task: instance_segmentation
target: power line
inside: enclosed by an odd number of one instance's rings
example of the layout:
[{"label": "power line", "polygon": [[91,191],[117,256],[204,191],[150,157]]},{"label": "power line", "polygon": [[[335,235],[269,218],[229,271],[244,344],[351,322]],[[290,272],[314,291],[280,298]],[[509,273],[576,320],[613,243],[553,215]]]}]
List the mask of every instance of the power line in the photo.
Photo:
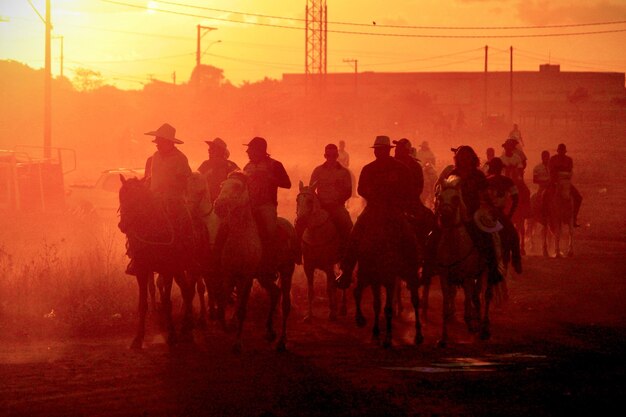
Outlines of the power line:
[{"label": "power line", "polygon": [[[536,38],[551,37],[574,36],[626,32],[626,28],[622,29],[596,31],[559,33],[537,34],[501,35],[451,35],[417,34],[386,33],[368,32],[364,32],[340,30],[327,30],[328,33],[389,37],[414,38],[429,38],[452,39],[479,39],[502,38]],[[103,2],[134,8],[183,16],[201,18],[209,20],[224,21],[234,23],[260,26],[296,30],[303,30],[306,28],[294,26],[280,25],[267,23],[244,21],[240,21],[232,19],[220,18],[209,16],[163,9],[158,9],[140,5],[127,3],[113,0],[99,0]]]},{"label": "power line", "polygon": [[[622,24],[626,23],[626,19],[619,21],[610,21],[570,24],[541,25],[521,26],[432,26],[402,25],[374,24],[378,27],[390,28],[411,29],[453,30],[499,30],[522,29],[570,28],[573,27],[582,27],[608,25]],[[245,12],[201,6],[193,5],[177,2],[159,0],[155,0],[155,2],[169,5],[185,7],[202,10],[221,12],[257,17],[300,22],[305,22],[306,19],[282,16]],[[368,27],[373,27],[372,23],[365,23],[338,21],[328,21],[329,24]]]}]

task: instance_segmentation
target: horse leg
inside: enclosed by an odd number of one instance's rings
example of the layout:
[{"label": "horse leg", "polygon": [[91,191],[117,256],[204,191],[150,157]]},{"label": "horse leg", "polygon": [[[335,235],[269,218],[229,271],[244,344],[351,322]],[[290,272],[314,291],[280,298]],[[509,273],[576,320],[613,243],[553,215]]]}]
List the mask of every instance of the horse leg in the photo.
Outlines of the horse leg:
[{"label": "horse leg", "polygon": [[548,256],[549,258],[548,245],[548,233],[549,225],[547,219],[546,222],[544,226],[543,227],[542,233],[543,239],[543,256],[547,258]]},{"label": "horse leg", "polygon": [[480,319],[479,310],[480,312],[480,297],[481,295],[477,283],[475,283],[473,279],[465,279],[463,284],[464,294],[464,318],[467,328],[470,333],[474,333],[478,330],[476,326],[476,321]]},{"label": "horse leg", "polygon": [[383,348],[390,348],[392,345],[392,325],[393,313],[394,293],[396,292],[396,288],[399,287],[400,279],[394,279],[389,285],[389,283],[385,286],[386,292],[386,298],[385,303],[384,314],[386,322],[386,332],[385,337],[383,343]]},{"label": "horse leg", "polygon": [[568,257],[572,257],[574,255],[573,246],[573,234],[574,230],[573,217],[570,217],[570,220],[568,224],[569,234],[569,245],[568,249],[567,254]]},{"label": "horse leg", "polygon": [[285,267],[280,273],[282,297],[282,330],[281,335],[276,347],[277,351],[281,352],[286,351],[287,333],[287,322],[291,308],[291,290],[293,274],[293,267]]},{"label": "horse leg", "polygon": [[232,351],[235,353],[241,353],[243,345],[242,342],[242,335],[244,323],[247,312],[247,305],[252,286],[252,279],[246,278],[248,279],[240,279],[237,284],[238,305],[237,312],[238,323],[236,341]]},{"label": "horse leg", "polygon": [[158,310],[157,302],[156,297],[156,289],[155,285],[154,274],[150,273],[148,277],[147,282],[148,290],[150,298],[150,302],[152,307],[152,312],[157,312]]},{"label": "horse leg", "polygon": [[304,323],[311,323],[313,319],[313,304],[315,295],[314,284],[314,276],[315,270],[308,263],[304,268],[305,275],[306,275],[308,291],[307,296],[308,294],[308,310],[307,314],[304,319]]},{"label": "horse leg", "polygon": [[183,315],[182,334],[186,341],[193,341],[192,333],[193,325],[193,299],[195,295],[197,276],[183,272],[180,272],[174,275],[174,279],[181,291],[183,302]]},{"label": "horse leg", "polygon": [[339,311],[339,315],[343,317],[347,316],[347,291],[345,290],[341,290],[341,303]]},{"label": "horse leg", "polygon": [[519,235],[520,249],[520,253],[523,257],[524,256],[526,255],[525,246],[526,233],[525,226],[525,220],[521,219],[518,224],[517,228]]},{"label": "horse leg", "polygon": [[398,278],[394,280],[394,290],[395,300],[394,305],[396,308],[394,309],[394,313],[396,316],[400,316],[403,311],[402,298],[402,281]]},{"label": "horse leg", "polygon": [[411,300],[414,309],[415,319],[415,333],[414,344],[418,345],[422,343],[424,339],[422,334],[419,313],[419,285],[416,283],[412,284],[409,284],[409,288]]},{"label": "horse leg", "polygon": [[273,320],[276,309],[280,298],[281,292],[280,288],[276,284],[273,279],[273,275],[266,275],[261,277],[259,281],[262,287],[268,292],[270,299],[270,306],[268,318],[266,324],[266,340],[271,343],[275,340],[277,336],[275,332],[273,326]]},{"label": "horse leg", "polygon": [[208,318],[211,322],[217,318],[216,310],[217,302],[216,296],[217,292],[214,284],[211,282],[210,275],[206,274],[203,278],[204,280],[204,284],[206,288],[207,296],[207,302]]},{"label": "horse leg", "polygon": [[555,236],[555,245],[556,257],[558,258],[562,257],[562,255],[560,249],[560,242],[562,231],[561,220],[557,219],[556,225]]},{"label": "horse leg", "polygon": [[[429,295],[430,287],[432,280],[432,276],[427,277],[423,278],[422,299],[422,316],[424,321],[428,323],[428,311]],[[418,318],[418,313],[416,310],[416,321]]]},{"label": "horse leg", "polygon": [[203,275],[196,275],[196,288],[199,299],[200,310],[199,312],[198,327],[204,330],[207,326],[207,306],[205,296],[205,292],[208,293],[207,287],[205,284]]},{"label": "horse leg", "polygon": [[172,309],[171,292],[173,280],[173,275],[169,274],[158,275],[161,279],[162,287],[162,301],[163,313],[165,321],[165,328],[168,333],[167,338],[167,343],[170,345],[174,345],[176,342],[176,337],[175,330],[173,322],[172,313]]},{"label": "horse leg", "polygon": [[362,312],[361,307],[361,303],[362,297],[363,287],[361,286],[359,281],[357,281],[357,285],[354,290],[353,293],[355,301],[355,319],[357,327],[365,327],[367,322]]},{"label": "horse leg", "polygon": [[370,287],[372,288],[373,300],[374,315],[372,333],[372,339],[377,342],[379,341],[380,333],[379,322],[379,318],[382,305],[381,294],[381,288],[379,284],[375,284]]},{"label": "horse leg", "polygon": [[486,285],[485,293],[484,298],[484,307],[482,315],[481,326],[480,332],[479,336],[481,340],[488,340],[490,337],[490,327],[489,312],[490,304],[492,299],[493,293],[491,284],[485,283]]},{"label": "horse leg", "polygon": [[451,315],[451,311],[450,307],[451,303],[451,289],[447,281],[447,276],[444,274],[440,274],[440,283],[443,303],[442,304],[442,330],[440,339],[437,343],[438,347],[447,347],[448,337],[447,327],[450,320]]},{"label": "horse leg", "polygon": [[337,290],[334,273],[333,267],[332,266],[328,268],[323,272],[326,274],[327,280],[326,286],[330,312],[329,313],[329,321],[336,321],[338,316],[337,297]]},{"label": "horse leg", "polygon": [[138,314],[139,317],[136,335],[131,344],[130,349],[141,349],[142,347],[145,334],[145,325],[148,306],[147,294],[148,290],[148,284],[151,279],[152,273],[150,272],[140,272],[136,277],[138,285],[139,291]]}]

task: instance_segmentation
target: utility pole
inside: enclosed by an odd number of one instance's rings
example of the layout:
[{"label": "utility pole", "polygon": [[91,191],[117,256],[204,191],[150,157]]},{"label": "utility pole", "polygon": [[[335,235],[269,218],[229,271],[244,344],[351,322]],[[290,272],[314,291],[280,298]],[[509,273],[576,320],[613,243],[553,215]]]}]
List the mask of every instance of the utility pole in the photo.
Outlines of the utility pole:
[{"label": "utility pole", "polygon": [[355,96],[356,96],[358,89],[358,60],[356,59],[344,59],[343,61],[344,63],[353,64],[354,66],[354,92]]},{"label": "utility pole", "polygon": [[64,72],[63,73],[64,65],[64,37],[61,35],[60,35],[53,36],[53,39],[59,39],[60,41],[60,78],[63,78]]},{"label": "utility pole", "polygon": [[218,29],[214,27],[203,26],[198,24],[197,27],[197,41],[196,62],[196,66],[200,66],[201,64],[201,38],[209,32]]},{"label": "utility pole", "polygon": [[483,122],[486,126],[488,114],[487,112],[488,98],[488,81],[487,77],[488,71],[488,46],[485,46],[484,53],[484,97],[483,118]]},{"label": "utility pole", "polygon": [[513,117],[514,113],[513,106],[513,48],[511,45],[510,50],[510,104],[510,120],[512,124],[513,122]]},{"label": "utility pole", "polygon": [[52,28],[51,17],[51,7],[50,0],[46,0],[45,25],[45,64],[44,87],[44,158],[49,159],[51,156],[51,135],[52,131],[51,127],[52,123],[51,94],[51,82],[52,78],[51,73],[51,32]]}]

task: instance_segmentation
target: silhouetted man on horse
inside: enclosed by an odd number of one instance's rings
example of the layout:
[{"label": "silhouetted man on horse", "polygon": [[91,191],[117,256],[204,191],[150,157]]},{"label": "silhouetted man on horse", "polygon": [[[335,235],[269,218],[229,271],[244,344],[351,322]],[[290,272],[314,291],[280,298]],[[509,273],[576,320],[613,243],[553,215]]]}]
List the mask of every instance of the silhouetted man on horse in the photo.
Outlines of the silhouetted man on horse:
[{"label": "silhouetted man on horse", "polygon": [[265,264],[261,266],[262,272],[269,272],[274,270],[274,254],[276,246],[277,222],[277,191],[279,187],[287,189],[291,188],[291,181],[282,163],[271,158],[267,151],[267,141],[261,137],[255,137],[246,145],[249,162],[244,168],[244,172],[248,177],[248,183],[250,202],[253,214],[258,227],[264,253],[263,259]]},{"label": "silhouetted man on horse", "polygon": [[[519,236],[517,231],[511,220],[519,203],[518,189],[512,179],[502,175],[503,165],[501,159],[496,157],[490,161],[489,170],[487,179],[489,196],[497,219],[501,222],[503,228],[501,233],[505,259],[508,259],[510,253],[513,266],[515,270],[518,274],[522,273],[521,254]],[[505,212],[508,197],[512,201],[508,213]]]},{"label": "silhouetted man on horse", "polygon": [[370,223],[384,221],[391,226],[388,232],[397,236],[399,240],[399,248],[407,265],[407,277],[417,277],[418,264],[417,259],[417,241],[414,233],[405,216],[414,200],[410,196],[413,191],[412,174],[407,166],[390,155],[392,147],[388,136],[377,136],[373,148],[376,159],[364,167],[361,172],[358,183],[358,192],[367,202],[365,209],[358,218],[351,233],[345,258],[341,262],[341,274],[337,279],[338,287],[342,289],[349,287],[353,271],[357,262],[359,242],[364,238],[364,233]]},{"label": "silhouetted man on horse", "polygon": [[538,185],[538,189],[536,194],[535,201],[536,206],[535,215],[545,215],[544,208],[544,201],[545,193],[550,184],[551,180],[549,169],[550,153],[545,149],[541,154],[541,162],[533,168],[533,183]]},{"label": "silhouetted man on horse", "polygon": [[221,184],[227,177],[230,173],[240,169],[237,164],[229,160],[230,153],[225,142],[221,138],[217,137],[211,141],[205,141],[208,146],[208,151],[209,159],[204,161],[197,170],[206,177],[208,184],[211,201],[213,203],[219,194]]},{"label": "silhouetted man on horse", "polygon": [[[335,144],[328,144],[325,148],[324,156],[326,162],[316,167],[312,173],[309,183],[315,190],[322,208],[327,211],[339,234],[341,242],[340,247],[341,258],[342,257],[346,247],[353,224],[349,213],[346,207],[346,203],[352,195],[352,181],[350,173],[338,160],[339,156],[339,150]],[[300,238],[302,237],[303,230],[296,223],[296,229]]]},{"label": "silhouetted man on horse", "polygon": [[[552,185],[556,186],[560,177],[564,176],[571,180],[573,169],[573,162],[572,158],[566,155],[567,151],[565,144],[562,143],[557,146],[557,154],[552,156],[549,161],[549,171]],[[578,215],[582,201],[582,197],[580,193],[574,185],[570,185],[570,189],[573,205],[573,209],[574,227],[580,227],[577,220],[578,219]]]},{"label": "silhouetted man on horse", "polygon": [[[490,283],[494,284],[500,282],[503,278],[498,267],[498,261],[493,241],[491,234],[480,229],[473,218],[475,214],[483,204],[490,205],[488,190],[489,184],[485,175],[480,168],[480,161],[472,147],[464,145],[457,148],[452,148],[454,155],[454,168],[444,177],[455,176],[460,177],[460,187],[464,205],[467,211],[467,216],[465,222],[468,232],[480,252],[484,257],[488,266],[488,278]],[[430,259],[434,259],[437,243],[436,236],[429,244]],[[431,268],[433,265],[425,265],[425,268]]]}]

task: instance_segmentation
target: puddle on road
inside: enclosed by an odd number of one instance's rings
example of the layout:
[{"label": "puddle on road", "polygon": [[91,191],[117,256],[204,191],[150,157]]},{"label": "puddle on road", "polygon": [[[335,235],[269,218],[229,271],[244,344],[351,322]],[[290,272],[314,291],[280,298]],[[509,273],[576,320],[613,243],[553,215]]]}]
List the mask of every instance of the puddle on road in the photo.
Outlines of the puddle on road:
[{"label": "puddle on road", "polygon": [[531,370],[536,368],[530,366],[532,362],[547,358],[547,356],[515,352],[516,353],[496,354],[487,354],[485,358],[460,357],[452,358],[445,358],[441,361],[432,363],[428,366],[402,367],[383,367],[382,369],[398,371],[407,371],[423,373],[473,372],[492,372],[500,370],[506,370],[521,365],[524,370]]}]

